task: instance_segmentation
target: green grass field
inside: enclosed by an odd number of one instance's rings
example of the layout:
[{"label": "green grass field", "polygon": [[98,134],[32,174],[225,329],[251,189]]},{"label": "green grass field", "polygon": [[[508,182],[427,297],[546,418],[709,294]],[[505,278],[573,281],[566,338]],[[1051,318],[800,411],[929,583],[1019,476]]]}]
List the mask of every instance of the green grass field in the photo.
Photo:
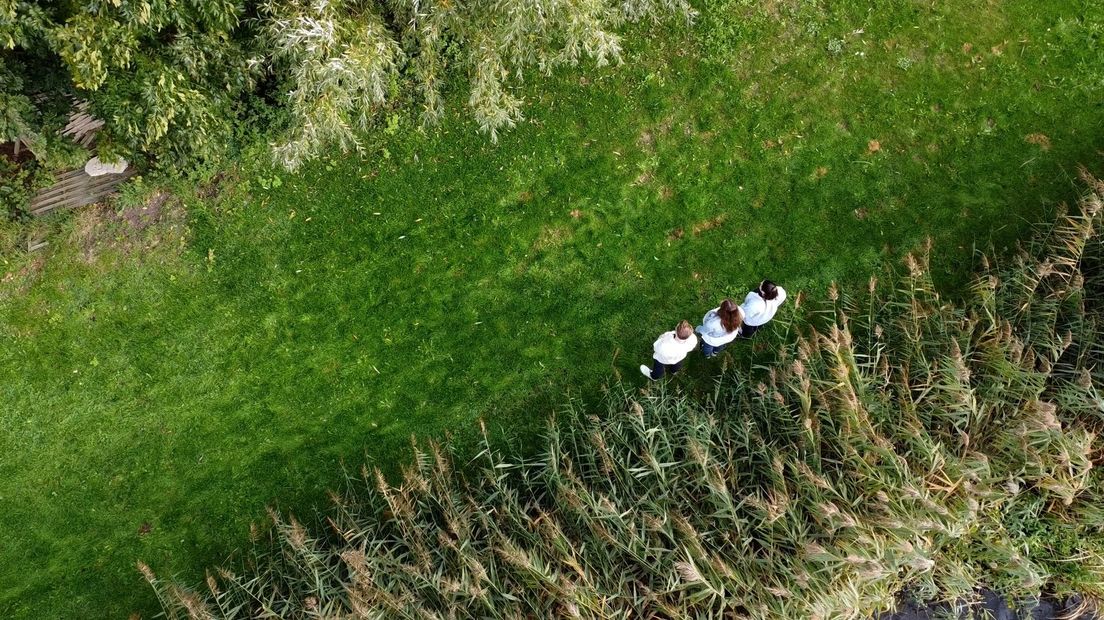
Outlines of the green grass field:
[{"label": "green grass field", "polygon": [[[21,618],[154,616],[156,603],[133,566],[141,558],[162,575],[198,581],[204,569],[249,546],[249,527],[270,503],[307,518],[363,461],[392,472],[405,460],[410,436],[473,439],[482,417],[498,438],[524,445],[565,398],[593,401],[613,375],[633,382],[655,336],[681,318],[696,320],[725,295],[741,295],[763,276],[819,296],[832,279],[856,287],[881,266],[932,237],[940,280],[949,290],[964,280],[976,247],[1006,247],[1076,194],[1076,166],[1103,171],[1104,5],[1090,0],[1041,2],[845,2],[709,2],[694,29],[635,29],[624,66],[529,81],[528,122],[492,145],[465,120],[450,120],[437,132],[419,135],[404,122],[396,134],[373,140],[364,155],[336,156],[288,177],[247,161],[220,182],[166,201],[148,227],[138,211],[81,213],[53,222],[58,231],[46,254],[4,257],[0,295],[0,616]],[[698,357],[683,385],[710,372]]]}]

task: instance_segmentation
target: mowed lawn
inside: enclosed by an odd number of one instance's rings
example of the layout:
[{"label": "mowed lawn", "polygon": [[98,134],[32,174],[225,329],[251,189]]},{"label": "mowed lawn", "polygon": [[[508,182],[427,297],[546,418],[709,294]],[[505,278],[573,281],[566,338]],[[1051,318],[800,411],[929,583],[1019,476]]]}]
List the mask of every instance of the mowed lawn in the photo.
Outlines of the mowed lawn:
[{"label": "mowed lawn", "polygon": [[[88,211],[59,219],[60,231],[44,254],[5,257],[0,308],[0,616],[21,618],[154,616],[157,605],[133,565],[141,558],[160,574],[199,583],[206,568],[249,546],[250,528],[271,504],[308,520],[363,462],[394,473],[408,457],[409,438],[453,437],[470,447],[484,418],[498,445],[525,447],[565,398],[598,403],[602,385],[616,379],[644,384],[635,367],[649,359],[652,338],[681,318],[696,320],[724,295],[739,296],[764,276],[819,298],[833,279],[850,288],[932,237],[939,278],[950,294],[965,281],[976,247],[1007,247],[1077,194],[1077,164],[1104,173],[1104,7],[1097,1],[1002,2],[734,2],[709,2],[694,29],[637,28],[622,67],[529,80],[527,122],[492,145],[461,118],[423,136],[404,118],[396,133],[369,141],[363,155],[335,156],[287,176],[246,161],[217,184],[169,200],[146,215]],[[679,389],[693,389],[710,371],[697,357]]]}]

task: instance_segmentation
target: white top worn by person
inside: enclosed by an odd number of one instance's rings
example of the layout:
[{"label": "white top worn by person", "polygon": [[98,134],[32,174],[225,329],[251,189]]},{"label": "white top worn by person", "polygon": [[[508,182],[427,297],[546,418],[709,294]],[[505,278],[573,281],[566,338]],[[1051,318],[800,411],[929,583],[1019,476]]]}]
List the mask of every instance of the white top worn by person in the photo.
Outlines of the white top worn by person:
[{"label": "white top worn by person", "polygon": [[787,292],[781,287],[768,280],[764,280],[756,291],[749,292],[740,307],[743,312],[743,324],[752,327],[759,327],[773,319],[778,309],[787,298]]},{"label": "white top worn by person", "polygon": [[[730,343],[740,335],[740,331],[739,327],[731,331],[727,331],[723,323],[720,313],[721,307],[719,306],[705,313],[702,323],[696,330],[701,336],[702,340],[707,344],[714,347],[719,347]],[[741,312],[738,306],[734,308],[737,312]],[[729,303],[733,303],[727,300],[724,300]]]},{"label": "white top worn by person", "polygon": [[679,338],[675,330],[662,333],[653,344],[654,359],[662,364],[673,365],[685,359],[689,352],[693,351],[697,345],[697,338],[691,330],[687,338]]},{"label": "white top worn by person", "polygon": [[668,373],[675,374],[680,370],[682,362],[697,345],[698,340],[689,322],[683,320],[678,323],[675,330],[665,332],[659,336],[653,344],[653,356],[654,362],[651,368],[646,365],[641,365],[639,369],[644,376],[653,381],[659,380]]}]

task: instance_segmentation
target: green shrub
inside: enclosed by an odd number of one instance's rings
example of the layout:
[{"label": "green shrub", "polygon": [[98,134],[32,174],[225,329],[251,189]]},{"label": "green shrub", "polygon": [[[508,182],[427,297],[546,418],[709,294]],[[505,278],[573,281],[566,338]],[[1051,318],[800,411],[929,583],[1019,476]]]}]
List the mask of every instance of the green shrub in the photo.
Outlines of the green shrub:
[{"label": "green shrub", "polygon": [[0,212],[0,219],[7,221],[12,221],[22,217],[33,193],[31,181],[32,171],[27,167],[23,167],[0,154],[0,204],[2,208]]},{"label": "green shrub", "polygon": [[611,392],[605,416],[569,412],[550,425],[543,453],[532,459],[508,458],[488,445],[462,474],[449,447],[416,448],[414,461],[397,487],[371,471],[344,497],[335,495],[329,533],[313,536],[299,521],[272,513],[275,526],[240,574],[220,569],[203,594],[158,579],[142,564],[170,617],[210,618],[278,617],[497,618],[560,617],[861,617],[890,606],[905,587],[926,598],[970,597],[983,584],[1016,599],[1049,592],[1104,597],[1104,494],[1093,461],[1100,458],[1104,404],[1099,393],[1104,354],[1099,337],[1104,184],[1090,180],[1093,188],[1077,215],[1068,215],[1008,265],[986,266],[955,303],[934,291],[925,256],[909,257],[905,272],[854,297],[830,290],[827,303],[811,310],[801,302],[793,338],[779,347],[769,367],[725,369],[706,393],[681,394],[659,385],[640,393],[624,388]]}]

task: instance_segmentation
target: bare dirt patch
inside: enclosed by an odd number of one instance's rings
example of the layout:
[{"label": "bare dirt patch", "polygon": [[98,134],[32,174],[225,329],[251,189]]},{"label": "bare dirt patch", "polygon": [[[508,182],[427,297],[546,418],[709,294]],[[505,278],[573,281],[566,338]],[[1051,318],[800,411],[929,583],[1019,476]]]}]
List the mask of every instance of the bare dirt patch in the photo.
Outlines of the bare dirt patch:
[{"label": "bare dirt patch", "polygon": [[728,218],[727,214],[720,214],[709,219],[697,223],[692,226],[692,232],[696,237],[706,232],[719,228],[724,225]]},{"label": "bare dirt patch", "polygon": [[231,173],[225,172],[218,172],[211,179],[196,189],[196,195],[200,198],[205,199],[209,199],[214,197],[222,192],[223,187],[237,178],[231,178]]},{"label": "bare dirt patch", "polygon": [[666,135],[669,133],[672,126],[674,122],[674,116],[668,116],[656,126],[656,132],[660,135]]},{"label": "bare dirt patch", "polygon": [[653,133],[646,130],[641,133],[637,141],[637,146],[646,151],[650,151],[654,150],[655,142],[655,138]]},{"label": "bare dirt patch", "polygon": [[[728,218],[728,214],[720,214],[711,218],[696,223],[689,227],[689,233],[696,237],[701,235],[709,231],[722,227],[726,222]],[[687,230],[681,227],[679,227],[668,233],[667,238],[670,242],[682,239],[686,236]]]},{"label": "bare dirt patch", "polygon": [[71,241],[79,250],[82,259],[88,264],[96,262],[100,254],[106,250],[118,251],[125,255],[137,255],[151,250],[170,240],[179,241],[178,247],[182,245],[186,234],[186,211],[178,199],[164,192],[157,192],[144,203],[115,211],[103,205],[97,205],[77,211]]},{"label": "bare dirt patch", "polygon": [[766,0],[760,4],[760,10],[773,20],[779,20],[782,16],[781,6],[785,4],[784,2],[780,2],[776,0]]},{"label": "bare dirt patch", "polygon": [[533,251],[544,251],[561,246],[571,235],[571,231],[565,226],[545,226],[541,230],[537,238],[532,245]]},{"label": "bare dirt patch", "polygon": [[1052,148],[1052,144],[1050,138],[1044,134],[1040,133],[1031,133],[1024,137],[1025,142],[1039,146],[1041,150],[1048,151]]}]

